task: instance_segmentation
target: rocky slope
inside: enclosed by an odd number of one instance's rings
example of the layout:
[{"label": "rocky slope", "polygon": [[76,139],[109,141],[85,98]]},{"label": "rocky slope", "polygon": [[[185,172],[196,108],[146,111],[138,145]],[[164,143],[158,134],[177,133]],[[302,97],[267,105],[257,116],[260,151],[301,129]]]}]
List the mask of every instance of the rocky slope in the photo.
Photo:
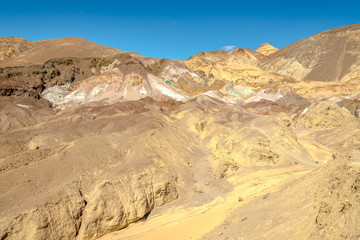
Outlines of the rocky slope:
[{"label": "rocky slope", "polygon": [[268,58],[268,57],[253,50],[237,48],[230,52],[224,51],[202,52],[192,57],[185,61],[186,66],[191,69],[203,72],[209,79],[210,77],[212,83],[216,83],[216,85],[228,87],[227,84],[240,85],[245,85],[248,87],[256,89],[260,88],[267,84],[282,80],[286,81],[286,79],[282,76],[265,72],[259,68],[260,64]]},{"label": "rocky slope", "polygon": [[262,69],[284,75],[296,78],[319,81],[327,81],[357,83],[359,82],[359,62],[360,30],[360,23],[355,25],[345,26],[322,32],[308,38],[303,39],[288,46],[275,53],[271,59],[262,64]]},{"label": "rocky slope", "polygon": [[276,239],[289,237],[292,239],[357,239],[360,235],[358,229],[360,225],[358,220],[359,212],[359,205],[358,190],[360,173],[358,157],[354,159],[341,156],[336,156],[332,163],[322,168],[287,183],[278,191],[273,193],[261,195],[249,202],[246,202],[234,211],[231,212],[221,225],[218,226],[205,235],[202,239]]},{"label": "rocky slope", "polygon": [[[295,135],[283,123],[291,119],[277,121],[250,114],[240,108],[236,109],[207,97],[186,104],[155,102],[149,99],[135,102],[127,102],[104,106],[100,105],[75,108],[58,112],[50,111],[23,126],[14,126],[4,129],[1,138],[1,215],[1,236],[5,239],[17,239],[25,237],[36,239],[95,239],[109,232],[123,228],[128,224],[139,219],[156,207],[175,200],[181,195],[180,201],[197,200],[185,189],[196,188],[203,192],[209,192],[210,199],[216,194],[218,185],[225,176],[230,176],[243,167],[264,166],[274,167],[291,164],[295,161],[282,147],[292,146],[297,155],[308,154],[297,142]],[[35,106],[16,105],[22,111],[14,112],[15,118],[26,115],[35,115]],[[264,124],[274,127],[264,134],[258,127]],[[273,143],[270,139],[280,134],[287,137]],[[198,169],[199,164],[206,166],[207,178]],[[205,162],[197,162],[205,153],[209,156]],[[232,131],[233,127],[241,123],[245,123],[236,132]],[[204,184],[208,181],[213,182],[214,186]],[[237,138],[242,133],[242,139]],[[210,142],[208,136],[213,136]],[[207,107],[213,108],[210,112]]]},{"label": "rocky slope", "polygon": [[123,52],[123,51],[94,43],[85,39],[74,37],[56,39],[42,40],[32,42],[16,37],[2,37],[0,40],[0,67],[40,65],[51,59],[58,58],[69,58],[73,57],[78,58],[87,58],[96,57],[101,58],[117,54]]},{"label": "rocky slope", "polygon": [[87,40],[73,37],[69,38],[55,39],[32,42],[20,38],[12,37],[0,38],[0,95],[10,96],[11,95],[29,95],[40,99],[40,93],[47,87],[56,84],[70,83],[76,80],[90,77],[96,73],[99,59],[121,53],[122,51],[93,43]]},{"label": "rocky slope", "polygon": [[[218,86],[222,86],[219,92],[224,95],[245,99],[251,96],[263,89],[275,89],[279,91],[283,94],[292,93],[296,93],[303,97],[317,101],[334,97],[346,97],[359,92],[358,75],[356,68],[357,64],[356,60],[359,55],[356,49],[357,33],[357,24],[349,27],[333,30],[328,33],[332,36],[331,41],[337,42],[341,38],[342,34],[348,36],[349,40],[347,54],[344,55],[344,62],[336,62],[334,63],[343,74],[348,76],[341,80],[335,78],[337,73],[325,70],[321,70],[332,76],[328,79],[308,78],[307,73],[311,71],[316,72],[325,67],[335,69],[330,65],[330,59],[335,59],[332,52],[338,49],[335,45],[329,42],[324,43],[328,32],[320,33],[307,39],[302,40],[286,47],[278,51],[269,44],[265,44],[255,51],[247,49],[236,49],[230,52],[222,51],[217,51],[200,53],[192,57],[185,61],[186,66],[193,70],[201,71]],[[320,55],[329,52],[329,59],[320,59]],[[315,46],[321,46],[321,49],[315,50]],[[312,63],[305,63],[305,61],[311,61]],[[352,80],[345,80],[350,77]],[[314,56],[317,52],[319,56]]]},{"label": "rocky slope", "polygon": [[1,38],[0,39],[0,62],[4,62],[24,52],[33,47],[33,43],[24,39],[16,37],[3,37]]}]

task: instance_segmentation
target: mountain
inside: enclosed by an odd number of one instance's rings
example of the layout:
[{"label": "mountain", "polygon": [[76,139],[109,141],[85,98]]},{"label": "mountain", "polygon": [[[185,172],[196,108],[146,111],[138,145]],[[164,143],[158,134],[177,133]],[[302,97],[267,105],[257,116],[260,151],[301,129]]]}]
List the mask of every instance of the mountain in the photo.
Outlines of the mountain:
[{"label": "mountain", "polygon": [[265,62],[261,66],[263,70],[272,72],[300,79],[312,80],[316,81],[339,82],[359,83],[360,71],[359,65],[360,43],[360,23],[355,25],[345,26],[322,32],[305,39],[303,39],[288,46],[275,53],[270,57],[272,58]]},{"label": "mountain", "polygon": [[100,58],[109,56],[123,52],[123,51],[94,43],[85,39],[74,37],[56,39],[42,40],[32,42],[16,37],[0,37],[0,67],[18,66],[41,65],[50,59],[61,58],[87,58],[96,57]]},{"label": "mountain", "polygon": [[[324,98],[339,97],[344,97],[356,93],[360,90],[360,86],[355,80],[343,82],[323,82],[314,80],[302,79],[295,74],[269,69],[268,65],[280,58],[281,54],[287,48],[275,52],[267,56],[256,51],[238,48],[230,52],[224,51],[201,52],[185,61],[186,66],[191,69],[202,72],[214,86],[217,86],[216,90],[220,91],[222,95],[243,98],[248,98],[256,92],[261,92],[261,89],[276,89],[284,94],[291,93],[296,93],[306,98],[316,101]],[[298,64],[296,59],[301,58],[303,51],[296,52],[301,56],[293,56],[294,63],[289,62],[283,65],[286,71],[296,72],[300,71],[301,67],[298,68]],[[292,64],[295,66],[287,68],[287,64]],[[356,72],[351,75],[356,78]],[[264,47],[269,46],[265,44]]]},{"label": "mountain", "polygon": [[32,42],[16,37],[5,37],[0,39],[0,94],[8,96],[13,95],[29,95],[40,99],[40,94],[45,88],[55,84],[61,84],[70,83],[76,80],[91,77],[100,69],[96,69],[98,60],[112,55],[124,53],[123,51],[105,46],[100,45],[84,39],[73,37],[57,39],[43,40]]},{"label": "mountain", "polygon": [[216,86],[228,88],[228,84],[237,85],[243,85],[252,89],[259,89],[271,83],[285,80],[285,77],[263,71],[260,67],[261,64],[269,58],[269,57],[255,51],[248,49],[237,48],[229,52],[225,51],[221,51],[203,52],[193,56],[184,62],[189,69],[203,72],[208,77],[212,83],[216,83]]},{"label": "mountain", "polygon": [[157,59],[139,56],[132,56],[128,54],[121,54],[99,61],[100,69],[99,73],[89,78],[83,79],[73,82],[71,87],[68,85],[59,86],[55,85],[46,89],[43,93],[43,97],[52,102],[53,105],[61,107],[85,104],[91,102],[105,101],[108,103],[114,103],[122,101],[138,100],[147,97],[159,100],[173,99],[179,101],[187,101],[191,96],[205,92],[204,85],[204,79],[195,72],[187,68],[183,63],[172,60]]},{"label": "mountain", "polygon": [[278,51],[280,49],[278,49],[274,47],[268,43],[263,43],[259,48],[255,50],[255,51],[264,55],[268,56]]}]

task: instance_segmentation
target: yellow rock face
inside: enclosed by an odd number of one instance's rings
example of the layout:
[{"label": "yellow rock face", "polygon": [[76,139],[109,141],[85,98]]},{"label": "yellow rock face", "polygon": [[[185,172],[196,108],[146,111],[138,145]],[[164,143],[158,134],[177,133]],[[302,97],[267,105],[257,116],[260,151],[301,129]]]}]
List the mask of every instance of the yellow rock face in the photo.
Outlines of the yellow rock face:
[{"label": "yellow rock face", "polygon": [[278,49],[267,43],[263,43],[259,48],[255,50],[255,51],[264,55],[268,56],[278,51],[280,49]]},{"label": "yellow rock face", "polygon": [[185,65],[189,68],[195,71],[200,71],[204,73],[207,78],[207,85],[209,90],[217,90],[229,83],[236,85],[242,85],[254,89],[258,89],[263,88],[272,84],[278,84],[280,82],[292,81],[290,78],[264,71],[258,67],[267,57],[249,49],[236,49],[230,52],[222,51],[204,52],[196,55],[185,61]]},{"label": "yellow rock face", "polygon": [[312,128],[316,127],[321,128],[330,128],[339,127],[343,125],[349,125],[347,126],[356,125],[360,123],[351,113],[344,109],[343,109],[336,104],[332,102],[328,101],[322,101],[304,110],[300,117],[297,120],[297,125],[307,128]]},{"label": "yellow rock face", "polygon": [[360,24],[345,26],[322,32],[305,39],[303,39],[285,47],[272,55],[270,59],[262,64],[262,69],[274,72],[291,77],[302,79],[321,81],[336,82],[345,81],[352,77],[349,74],[360,71],[359,66]]}]

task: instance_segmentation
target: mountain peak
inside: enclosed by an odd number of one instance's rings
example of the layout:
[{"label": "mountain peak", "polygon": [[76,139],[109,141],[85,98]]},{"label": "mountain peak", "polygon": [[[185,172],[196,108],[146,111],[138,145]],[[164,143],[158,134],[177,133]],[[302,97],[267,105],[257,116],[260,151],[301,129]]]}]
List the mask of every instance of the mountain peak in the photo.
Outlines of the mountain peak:
[{"label": "mountain peak", "polygon": [[267,56],[272,54],[276,52],[277,51],[279,50],[268,43],[264,43],[262,44],[261,44],[259,48],[255,50],[257,52]]}]

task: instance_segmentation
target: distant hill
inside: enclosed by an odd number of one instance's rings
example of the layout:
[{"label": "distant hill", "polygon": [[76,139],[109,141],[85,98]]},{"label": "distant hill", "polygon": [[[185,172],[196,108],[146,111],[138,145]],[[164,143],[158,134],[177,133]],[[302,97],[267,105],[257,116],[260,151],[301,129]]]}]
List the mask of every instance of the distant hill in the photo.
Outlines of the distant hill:
[{"label": "distant hill", "polygon": [[268,71],[296,78],[319,81],[350,82],[360,82],[360,23],[355,25],[345,26],[322,32],[296,42],[282,49],[274,54],[269,60],[262,64],[262,69]]},{"label": "distant hill", "polygon": [[123,51],[105,46],[100,45],[82,38],[74,37],[61,38],[57,39],[41,40],[32,42],[16,37],[5,37],[0,39],[0,67],[15,66],[27,66],[35,64],[42,64],[51,59],[69,57],[85,58],[96,57],[106,57],[123,52]]},{"label": "distant hill", "polygon": [[272,54],[273,54],[279,50],[268,43],[263,43],[259,48],[255,50],[255,51],[264,55],[268,56]]}]

